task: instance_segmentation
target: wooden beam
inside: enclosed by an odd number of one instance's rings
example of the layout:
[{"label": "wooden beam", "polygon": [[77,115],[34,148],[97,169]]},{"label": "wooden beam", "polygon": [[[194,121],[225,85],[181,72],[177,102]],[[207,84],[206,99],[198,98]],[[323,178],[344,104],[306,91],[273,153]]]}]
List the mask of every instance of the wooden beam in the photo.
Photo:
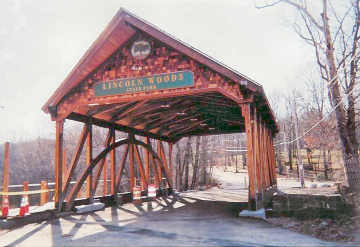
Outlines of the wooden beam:
[{"label": "wooden beam", "polygon": [[94,107],[90,107],[90,108],[87,112],[87,116],[93,116],[99,114],[103,114],[109,111],[113,111],[113,110],[118,108],[121,107],[127,103],[119,103],[117,104],[112,104],[98,105]]},{"label": "wooden beam", "polygon": [[158,140],[160,147],[158,151],[158,154],[161,159],[162,159],[164,166],[168,167],[166,168],[170,167],[168,166],[165,154],[165,152],[163,144],[160,140],[159,142]]},{"label": "wooden beam", "polygon": [[124,169],[126,164],[126,160],[129,152],[129,145],[127,145],[124,153],[123,154],[122,159],[120,165],[119,171],[116,177],[116,189],[118,189],[120,185],[123,172]]},{"label": "wooden beam", "polygon": [[270,147],[271,159],[272,167],[271,165],[272,169],[272,185],[276,185],[277,184],[276,171],[275,153],[274,147],[273,140],[272,136],[270,136],[270,137]]},{"label": "wooden beam", "polygon": [[198,127],[199,125],[200,127],[200,124],[205,122],[209,120],[210,119],[205,119],[201,121],[196,121],[193,123],[178,129],[175,129],[175,131],[171,131],[167,132],[170,136],[178,135],[179,134],[184,133]]},{"label": "wooden beam", "polygon": [[71,177],[73,174],[74,170],[75,170],[77,165],[86,139],[89,131],[88,127],[85,123],[84,125],[81,133],[75,150],[72,157],[69,168],[66,173],[64,181],[65,181],[62,188],[65,196],[67,192],[70,184]]},{"label": "wooden beam", "polygon": [[252,120],[251,108],[249,104],[244,104],[246,105],[241,105],[242,113],[243,116],[245,120],[245,125],[247,140],[247,151],[248,149],[247,156],[248,175],[249,181],[249,197],[248,202],[250,211],[251,210],[256,210],[256,179],[255,170],[254,149],[254,143],[252,123],[253,119]]},{"label": "wooden beam", "polygon": [[268,135],[266,127],[266,124],[263,122],[262,126],[263,130],[263,141],[264,155],[265,163],[264,176],[266,187],[267,189],[271,185],[270,180],[269,174],[270,160],[268,154],[268,139],[267,135]]},{"label": "wooden beam", "polygon": [[113,144],[107,147],[94,158],[90,166],[86,167],[82,172],[78,178],[78,180],[74,186],[72,188],[66,199],[67,199],[66,210],[70,210],[73,208],[74,200],[79,191],[80,191],[81,187],[91,172],[94,168],[111,150],[126,144],[131,145],[131,144],[140,145],[148,149],[153,157],[158,160],[161,164],[161,161],[157,154],[154,151],[151,146],[133,138],[130,139],[122,139],[118,140]]},{"label": "wooden beam", "polygon": [[171,180],[171,177],[168,167],[166,167],[164,163],[160,160],[162,159],[154,159],[158,162],[159,166],[160,167],[164,170],[164,174],[170,188],[173,188],[173,184]]},{"label": "wooden beam", "polygon": [[174,115],[169,116],[164,119],[165,118],[160,118],[163,120],[159,121],[151,121],[151,123],[150,124],[146,124],[144,129],[145,131],[149,131],[151,130],[167,124],[168,123],[177,118],[179,118],[179,116],[175,113],[172,114]]},{"label": "wooden beam", "polygon": [[60,121],[56,121],[56,133],[55,154],[55,201],[55,207],[58,211],[62,211],[62,207],[64,196],[63,198],[62,183],[62,175],[63,177],[62,170],[63,146],[63,134],[64,120],[58,120]]},{"label": "wooden beam", "polygon": [[[147,183],[149,184],[151,183],[150,178],[151,177],[150,174],[149,156],[149,152],[146,148],[144,157],[145,161],[144,159],[145,165],[145,175]],[[150,145],[150,138],[146,137],[145,139],[145,143],[149,145]]]},{"label": "wooden beam", "polygon": [[131,144],[129,146],[129,179],[130,181],[129,186],[130,186],[129,190],[132,194],[133,193],[133,189],[135,185],[135,181],[134,166],[134,147],[132,141]]},{"label": "wooden beam", "polygon": [[107,178],[107,164],[106,160],[107,162],[106,158],[104,164],[103,169],[103,173],[102,171],[103,177],[103,196],[106,196],[108,193]]},{"label": "wooden beam", "polygon": [[65,175],[67,172],[67,160],[66,162],[67,156],[66,158],[67,154],[65,147],[63,150],[63,162],[62,166],[63,165],[62,169],[63,177],[63,186],[65,182]]},{"label": "wooden beam", "polygon": [[[98,126],[106,128],[110,128],[113,127],[117,130],[129,133],[133,133],[137,135],[143,136],[147,136],[154,139],[166,141],[171,141],[169,142],[173,141],[166,136],[162,136],[149,132],[147,132],[133,128],[126,126],[121,125],[96,118],[92,118],[92,124]],[[68,119],[81,122],[86,123],[89,121],[90,117],[89,117],[76,113],[72,112],[67,118]]]},{"label": "wooden beam", "polygon": [[[111,190],[111,195],[115,195],[116,191],[115,182],[116,184],[115,180],[116,160],[116,153],[114,148],[110,153],[110,173],[111,185],[110,192]],[[115,130],[116,129],[112,128],[109,130],[111,131],[110,138],[111,139],[110,143],[113,144],[115,143],[115,138],[116,138],[115,134]]]},{"label": "wooden beam", "polygon": [[260,145],[260,140],[259,125],[259,121],[257,112],[256,107],[253,108],[254,122],[254,144],[255,163],[256,175],[257,183],[256,181],[257,187],[257,191],[256,189],[257,195],[257,206],[256,204],[257,209],[261,208],[262,206],[261,202],[258,197],[260,194],[262,198],[263,192],[261,177],[261,157],[260,152],[261,154]]},{"label": "wooden beam", "polygon": [[[92,162],[92,158],[93,153],[92,146],[92,125],[90,121],[88,124],[88,130],[89,128],[88,134],[86,140],[86,165],[89,166]],[[93,201],[92,192],[92,179],[93,175],[91,171],[87,179],[86,190],[86,195],[89,199],[91,203]]]},{"label": "wooden beam", "polygon": [[[99,181],[100,176],[104,166],[106,165],[106,160],[107,162],[106,155],[100,162],[100,164],[97,169],[94,176],[93,175],[92,190],[92,198],[93,198],[96,192],[96,191]],[[111,143],[111,129],[109,129],[107,136],[104,143],[105,148],[109,146]]]},{"label": "wooden beam", "polygon": [[173,145],[172,143],[168,143],[169,147],[169,159],[168,157],[169,161],[169,166],[170,172],[172,183],[174,183],[174,175],[173,173],[174,169],[173,171],[172,156]]},{"label": "wooden beam", "polygon": [[[159,168],[158,167],[157,163],[156,163],[152,154],[150,154],[150,162],[154,176],[155,176],[155,185],[158,189],[160,187],[161,179],[161,168]],[[159,174],[159,169],[160,169],[160,173]]]},{"label": "wooden beam", "polygon": [[142,190],[147,190],[148,186],[147,182],[146,181],[144,169],[142,161],[140,155],[137,145],[134,145],[135,153],[135,155],[139,169],[141,180]]},{"label": "wooden beam", "polygon": [[[159,179],[159,184],[161,187],[162,183],[162,172],[161,167],[157,162],[157,171]],[[160,142],[158,139],[157,144],[157,152],[159,156],[160,160],[161,159],[160,150],[161,146],[160,148]],[[157,160],[153,159],[154,162]]]},{"label": "wooden beam", "polygon": [[170,131],[170,129],[174,129],[176,127],[174,126],[179,126],[184,127],[184,122],[189,122],[190,119],[197,118],[201,116],[201,114],[195,114],[197,115],[193,115],[186,117],[181,118],[177,120],[172,121],[165,126],[164,126],[157,130],[157,134],[158,132],[161,136],[163,134],[165,130],[169,130],[164,133],[167,135],[168,135]]},{"label": "wooden beam", "polygon": [[142,107],[150,100],[143,100],[145,101],[140,101],[138,102],[133,106],[121,113],[122,114],[114,115],[112,117],[112,121],[116,121],[122,119],[133,112]]}]

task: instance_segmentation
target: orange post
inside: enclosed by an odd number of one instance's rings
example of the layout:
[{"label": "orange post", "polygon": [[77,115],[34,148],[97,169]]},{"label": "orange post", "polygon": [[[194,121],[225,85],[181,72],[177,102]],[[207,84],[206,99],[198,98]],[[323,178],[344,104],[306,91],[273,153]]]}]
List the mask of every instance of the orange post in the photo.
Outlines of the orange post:
[{"label": "orange post", "polygon": [[[40,203],[41,206],[47,203],[48,202],[48,198],[49,196],[48,192],[41,192]],[[41,181],[40,188],[42,190],[46,190],[48,189],[48,185],[47,181]]]},{"label": "orange post", "polygon": [[[25,196],[24,194],[25,200],[25,213],[29,213],[29,209],[30,205],[29,196],[27,193]],[[24,189],[24,192],[28,192],[29,190],[29,182],[27,181],[25,181],[23,185]]]},{"label": "orange post", "polygon": [[[9,142],[5,142],[4,147],[4,154],[3,173],[3,192],[8,192],[9,180]],[[2,217],[6,218],[8,214],[9,204],[9,202],[8,195],[3,195],[2,200]]]}]

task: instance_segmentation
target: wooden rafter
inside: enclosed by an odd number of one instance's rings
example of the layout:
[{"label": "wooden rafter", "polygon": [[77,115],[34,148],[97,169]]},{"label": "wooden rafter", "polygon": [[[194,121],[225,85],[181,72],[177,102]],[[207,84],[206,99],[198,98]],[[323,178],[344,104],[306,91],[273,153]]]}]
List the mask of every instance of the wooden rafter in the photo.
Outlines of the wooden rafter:
[{"label": "wooden rafter", "polygon": [[120,107],[127,103],[119,103],[117,104],[111,104],[99,105],[92,107],[88,107],[90,108],[87,112],[87,116],[94,116],[94,115],[106,113],[107,111],[111,111],[118,107]]},{"label": "wooden rafter", "polygon": [[177,135],[181,134],[179,133],[184,133],[195,128],[199,127],[200,124],[205,122],[209,120],[210,119],[204,119],[206,120],[196,121],[194,123],[190,124],[189,125],[182,128],[176,129],[175,131],[171,131],[167,133],[172,136]]},{"label": "wooden rafter", "polygon": [[145,101],[140,101],[138,102],[133,106],[129,108],[123,112],[117,115],[113,115],[111,121],[116,121],[121,119],[125,117],[129,114],[130,114],[140,108],[144,106],[148,101],[149,100],[143,100]]},{"label": "wooden rafter", "polygon": [[168,135],[171,130],[172,129],[176,129],[178,125],[179,126],[182,127],[184,126],[184,122],[188,121],[191,119],[197,118],[201,116],[200,114],[196,114],[198,115],[194,115],[187,117],[179,118],[178,120],[170,121],[172,122],[168,123],[157,130],[152,130],[155,131],[156,131],[157,134],[161,135],[166,134],[164,135]]},{"label": "wooden rafter", "polygon": [[135,102],[130,102],[123,105],[122,106],[112,110],[108,112],[109,117],[110,116],[109,120],[112,121],[114,121],[114,118],[120,114],[121,114],[132,108],[134,105],[135,107],[138,102],[137,101]]}]

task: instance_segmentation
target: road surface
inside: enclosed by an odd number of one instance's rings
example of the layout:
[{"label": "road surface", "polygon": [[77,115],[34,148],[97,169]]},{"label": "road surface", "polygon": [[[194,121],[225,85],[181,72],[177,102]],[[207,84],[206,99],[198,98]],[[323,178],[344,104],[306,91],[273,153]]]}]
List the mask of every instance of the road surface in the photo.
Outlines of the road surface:
[{"label": "road surface", "polygon": [[243,184],[244,181],[239,173],[239,180],[233,175],[216,171],[222,184],[221,188],[216,187],[205,191],[183,193],[179,195],[140,204],[127,204],[84,215],[75,215],[37,224],[32,224],[13,230],[0,232],[0,246],[157,246],[288,246],[334,246],[335,244],[322,241],[311,237],[273,226],[262,220],[237,217],[239,210],[243,207],[247,197],[247,192]]}]

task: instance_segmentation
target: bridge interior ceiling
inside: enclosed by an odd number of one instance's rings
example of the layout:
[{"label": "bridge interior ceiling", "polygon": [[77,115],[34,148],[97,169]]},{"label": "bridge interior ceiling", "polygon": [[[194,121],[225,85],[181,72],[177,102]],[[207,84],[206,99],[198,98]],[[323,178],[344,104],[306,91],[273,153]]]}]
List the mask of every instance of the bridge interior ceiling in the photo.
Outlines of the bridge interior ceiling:
[{"label": "bridge interior ceiling", "polygon": [[241,114],[241,108],[237,103],[217,92],[209,92],[205,93],[167,98],[133,101],[121,103],[92,105],[92,104],[79,107],[76,111],[69,115],[69,119],[86,122],[89,117],[98,121],[93,121],[93,124],[99,123],[105,127],[106,123],[114,125],[119,130],[125,129],[136,134],[144,135],[172,142],[174,142],[186,136],[197,135],[205,135],[235,133],[245,132],[244,119]]}]

